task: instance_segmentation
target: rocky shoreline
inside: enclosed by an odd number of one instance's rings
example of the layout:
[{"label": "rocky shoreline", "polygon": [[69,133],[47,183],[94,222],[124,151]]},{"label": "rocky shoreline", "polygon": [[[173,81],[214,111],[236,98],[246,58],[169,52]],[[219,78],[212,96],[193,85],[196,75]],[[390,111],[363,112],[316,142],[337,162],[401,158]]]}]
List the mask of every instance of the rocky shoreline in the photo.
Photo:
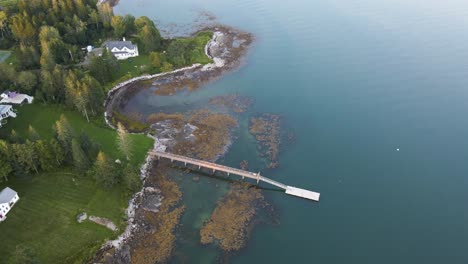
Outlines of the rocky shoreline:
[{"label": "rocky shoreline", "polygon": [[198,87],[203,84],[216,80],[225,72],[234,70],[241,65],[250,45],[253,40],[253,35],[227,26],[217,26],[206,28],[200,31],[213,31],[213,37],[205,47],[205,54],[212,59],[213,63],[204,65],[196,64],[170,72],[151,75],[145,75],[128,80],[115,86],[109,91],[105,104],[105,118],[107,123],[112,127],[110,120],[114,111],[119,111],[133,93],[137,92],[141,89],[146,89],[149,85],[142,84],[141,81],[147,81],[151,86],[160,85],[168,88],[167,95],[174,93],[179,89],[186,87],[190,83]]},{"label": "rocky shoreline", "polygon": [[[218,26],[209,28],[204,28],[203,31],[209,30],[214,32],[213,37],[205,47],[205,52],[214,62],[206,65],[196,64],[170,72],[151,75],[145,75],[128,80],[117,85],[109,91],[105,104],[105,121],[110,127],[115,128],[110,119],[114,111],[119,111],[120,108],[133,93],[139,89],[145,89],[144,85],[136,86],[140,81],[151,81],[151,85],[173,83],[172,90],[174,92],[182,88],[188,81],[195,82],[198,86],[217,79],[225,72],[234,70],[240,66],[246,53],[253,40],[252,35],[226,26]],[[130,263],[132,250],[139,246],[138,240],[142,239],[150,233],[155,234],[154,227],[150,227],[144,216],[149,214],[153,215],[150,219],[162,213],[157,214],[164,198],[164,189],[158,181],[148,180],[148,176],[155,173],[156,163],[148,155],[145,163],[141,168],[141,177],[145,187],[133,196],[126,211],[127,219],[127,226],[124,232],[116,239],[109,241],[104,245],[89,263]],[[147,135],[155,139],[154,149],[167,148],[161,140],[149,134]],[[226,153],[228,146],[232,143],[230,139],[222,149]],[[213,159],[217,158],[222,154],[218,153]],[[192,130],[198,129],[191,126]]]}]

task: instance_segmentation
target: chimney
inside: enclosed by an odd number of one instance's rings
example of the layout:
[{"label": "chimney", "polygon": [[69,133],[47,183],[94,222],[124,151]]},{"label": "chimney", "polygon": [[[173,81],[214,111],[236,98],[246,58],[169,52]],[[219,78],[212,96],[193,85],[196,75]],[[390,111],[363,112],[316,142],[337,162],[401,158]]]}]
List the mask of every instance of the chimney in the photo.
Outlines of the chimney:
[{"label": "chimney", "polygon": [[123,37],[123,41],[126,41],[125,37]]}]

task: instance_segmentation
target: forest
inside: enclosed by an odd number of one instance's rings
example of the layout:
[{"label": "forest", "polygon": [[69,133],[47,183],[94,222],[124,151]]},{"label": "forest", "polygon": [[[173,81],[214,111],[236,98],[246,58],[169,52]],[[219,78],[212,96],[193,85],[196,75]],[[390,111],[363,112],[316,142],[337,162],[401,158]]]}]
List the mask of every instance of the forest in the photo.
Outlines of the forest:
[{"label": "forest", "polygon": [[[137,43],[141,54],[148,59],[144,68],[147,72],[154,73],[171,70],[198,62],[205,63],[211,62],[204,54],[204,46],[211,37],[210,32],[203,32],[192,38],[176,39],[163,39],[155,24],[147,17],[136,18],[130,15],[120,16],[114,15],[111,5],[106,2],[98,5],[95,0],[20,0],[15,3],[11,1],[0,1],[0,49],[11,51],[13,59],[8,60],[9,63],[0,63],[0,90],[11,90],[33,95],[36,102],[44,104],[59,104],[78,112],[89,122],[102,116],[103,104],[107,90],[113,82],[122,78],[119,74],[120,67],[126,64],[119,61],[109,52],[104,49],[102,56],[94,56],[87,65],[83,63],[87,52],[85,47],[89,45],[100,46],[104,41],[126,37]],[[82,171],[83,164],[78,164],[74,158],[81,156],[79,148],[83,148],[89,161],[99,158],[97,150],[86,150],[93,145],[83,136],[65,141],[58,138],[60,130],[55,127],[57,141],[46,142],[29,138],[16,138],[14,129],[2,142],[2,152],[12,154],[0,156],[0,162],[3,166],[2,179],[7,180],[9,175],[17,175],[36,172],[40,169],[45,170],[52,165],[41,159],[30,156],[42,157],[62,156],[70,162],[64,164],[74,165],[78,171]],[[60,160],[56,160],[55,166],[63,165]],[[56,153],[40,153],[46,150]],[[74,148],[78,154],[72,155]],[[30,132],[34,135],[33,127]],[[141,71],[135,74],[146,73]]]}]

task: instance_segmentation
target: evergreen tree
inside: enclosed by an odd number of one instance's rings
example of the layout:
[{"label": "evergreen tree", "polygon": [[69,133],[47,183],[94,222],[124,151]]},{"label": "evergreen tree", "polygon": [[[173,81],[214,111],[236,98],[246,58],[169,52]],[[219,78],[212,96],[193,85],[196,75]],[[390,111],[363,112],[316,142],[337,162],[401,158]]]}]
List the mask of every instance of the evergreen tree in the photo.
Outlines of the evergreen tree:
[{"label": "evergreen tree", "polygon": [[17,87],[18,89],[27,93],[31,93],[38,83],[37,76],[33,72],[29,71],[23,71],[18,74],[16,84],[17,82]]},{"label": "evergreen tree", "polygon": [[121,16],[113,16],[111,20],[111,24],[114,31],[114,36],[118,38],[122,38],[124,36],[126,29],[126,28],[123,17]]},{"label": "evergreen tree", "polygon": [[29,140],[34,142],[40,140],[41,138],[40,136],[34,128],[30,125],[29,124],[28,130]]},{"label": "evergreen tree", "polygon": [[145,52],[149,52],[158,50],[161,48],[162,38],[160,34],[153,21],[151,21],[147,16],[142,16],[135,20],[135,25],[137,29],[139,39],[143,46],[142,49]]},{"label": "evergreen tree", "polygon": [[10,133],[9,139],[11,143],[18,143],[20,142],[20,138],[17,132],[15,131],[17,130],[12,129]]},{"label": "evergreen tree", "polygon": [[65,152],[59,142],[55,139],[51,139],[49,142],[49,146],[54,156],[54,158],[57,163],[57,165],[61,165],[65,158]]},{"label": "evergreen tree", "polygon": [[79,137],[79,140],[82,148],[88,158],[88,160],[94,160],[97,155],[99,151],[99,146],[92,141],[90,139],[84,132],[82,132]]},{"label": "evergreen tree", "polygon": [[72,151],[73,163],[75,167],[75,168],[79,173],[84,174],[87,170],[89,167],[89,162],[78,140],[74,138],[71,142]]},{"label": "evergreen tree", "polygon": [[132,193],[137,191],[141,189],[142,183],[139,176],[138,171],[131,165],[129,164],[128,163],[123,172],[123,182],[126,188]]},{"label": "evergreen tree", "polygon": [[111,25],[111,20],[113,15],[113,11],[111,6],[110,3],[106,2],[103,3],[99,5],[98,4],[98,9],[100,17],[100,19],[102,23],[105,28],[109,28]]},{"label": "evergreen tree", "polygon": [[132,146],[132,140],[126,130],[124,126],[119,122],[117,125],[117,131],[118,133],[117,142],[119,150],[124,154],[128,161],[129,159],[130,161]]},{"label": "evergreen tree", "polygon": [[35,144],[28,140],[23,144],[14,144],[13,146],[13,150],[15,154],[17,160],[22,168],[23,172],[29,172],[33,171],[37,174],[39,172],[38,169],[39,162],[38,161],[38,156],[34,145]]},{"label": "evergreen tree", "polygon": [[8,182],[8,178],[9,174],[13,171],[13,169],[10,163],[10,155],[11,155],[9,146],[7,142],[2,140],[0,140],[0,182],[3,180]]},{"label": "evergreen tree", "polygon": [[45,171],[49,171],[55,167],[55,158],[56,158],[53,152],[53,150],[46,142],[42,140],[39,140],[35,142],[35,146],[38,157],[38,162],[41,169]]},{"label": "evergreen tree", "polygon": [[64,114],[60,115],[60,119],[56,122],[54,127],[56,134],[58,140],[62,146],[63,149],[66,150],[70,149],[71,145],[71,141],[73,136],[73,131],[71,126],[66,118]]},{"label": "evergreen tree", "polygon": [[108,188],[112,187],[114,185],[118,182],[118,179],[116,171],[111,160],[101,151],[100,151],[97,156],[96,160],[93,167],[92,174],[93,172],[97,183],[102,186]]},{"label": "evergreen tree", "polygon": [[135,17],[131,15],[126,15],[123,20],[123,22],[125,26],[125,35],[128,36],[134,35],[136,32],[135,21]]}]

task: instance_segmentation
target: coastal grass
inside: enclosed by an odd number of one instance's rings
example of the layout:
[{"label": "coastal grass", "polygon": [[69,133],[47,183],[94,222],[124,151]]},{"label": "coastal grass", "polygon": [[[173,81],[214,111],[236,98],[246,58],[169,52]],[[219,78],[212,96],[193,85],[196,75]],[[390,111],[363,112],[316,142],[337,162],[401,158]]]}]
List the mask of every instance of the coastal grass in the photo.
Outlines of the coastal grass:
[{"label": "coastal grass", "polygon": [[[75,221],[77,214],[84,211],[91,215],[105,217],[113,221],[119,228],[121,233],[125,226],[124,219],[124,211],[131,194],[124,190],[122,186],[118,185],[110,189],[105,189],[96,185],[93,177],[77,175],[71,168],[61,167],[52,172],[47,172],[19,177],[10,177],[9,181],[0,184],[0,189],[9,186],[19,193],[20,199],[8,214],[6,220],[0,224],[0,241],[9,241],[0,247],[0,263],[6,263],[17,245],[23,245],[31,248],[35,251],[42,263],[80,263],[88,257],[92,256],[95,252],[107,239],[117,236],[120,232],[113,232],[104,227],[88,221],[79,224]],[[58,105],[31,104],[18,107],[18,115],[15,119],[10,118],[5,126],[0,129],[0,137],[5,138],[13,128],[23,138],[27,137],[27,130],[30,123],[43,139],[50,139],[53,135],[52,125],[62,113],[66,116],[76,133],[82,132],[88,135],[90,139],[99,144],[102,151],[114,158],[124,159],[123,155],[117,150],[116,132],[106,126],[100,117],[89,123],[77,112],[69,111]],[[138,166],[143,162],[147,152],[153,144],[152,139],[142,135],[131,135],[134,143],[131,163]]]},{"label": "coastal grass", "polygon": [[190,58],[186,58],[193,63],[195,63],[206,64],[214,62],[206,55],[205,51],[205,47],[209,41],[210,41],[213,36],[213,32],[209,31],[200,31],[202,32],[198,32],[195,36],[186,38],[179,38],[172,40],[177,42],[189,44],[187,43],[193,43],[195,44],[191,51],[190,52]]}]

